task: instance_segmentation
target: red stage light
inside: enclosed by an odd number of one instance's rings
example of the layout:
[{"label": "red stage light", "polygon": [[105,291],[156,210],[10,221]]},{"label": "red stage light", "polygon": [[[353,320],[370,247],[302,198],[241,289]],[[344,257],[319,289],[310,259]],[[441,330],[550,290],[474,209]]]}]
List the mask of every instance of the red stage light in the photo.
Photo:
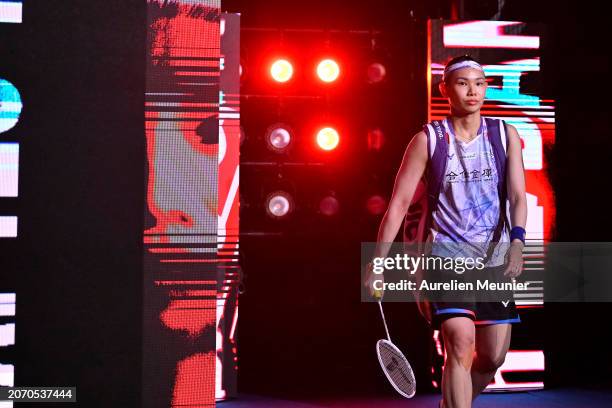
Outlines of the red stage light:
[{"label": "red stage light", "polygon": [[316,139],[318,146],[324,150],[328,151],[332,150],[336,148],[339,142],[339,135],[337,131],[333,128],[329,127],[322,128],[317,134]]},{"label": "red stage light", "polygon": [[369,197],[366,203],[366,208],[369,213],[373,215],[379,215],[383,214],[386,210],[386,200],[382,196],[378,195],[374,195]]},{"label": "red stage light", "polygon": [[382,82],[381,81],[385,78],[386,74],[386,69],[384,65],[380,63],[376,62],[370,64],[367,69],[367,77],[370,84]]},{"label": "red stage light", "polygon": [[339,76],[340,72],[340,68],[337,62],[332,59],[325,59],[320,61],[316,69],[318,77],[323,81],[329,83],[335,81]]},{"label": "red stage light", "polygon": [[339,209],[339,202],[336,197],[332,195],[328,195],[321,200],[319,205],[319,209],[320,213],[326,216],[332,216],[338,213]]},{"label": "red stage light", "polygon": [[293,66],[288,60],[284,59],[279,59],[274,61],[270,69],[270,73],[273,79],[278,82],[284,83],[291,79],[293,75]]}]

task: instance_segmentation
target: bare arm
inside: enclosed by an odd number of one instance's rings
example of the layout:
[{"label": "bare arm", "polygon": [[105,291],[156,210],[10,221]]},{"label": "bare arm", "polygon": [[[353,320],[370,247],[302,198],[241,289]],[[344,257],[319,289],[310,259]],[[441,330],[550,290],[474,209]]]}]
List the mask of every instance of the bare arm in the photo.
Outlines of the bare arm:
[{"label": "bare arm", "polygon": [[527,206],[524,167],[522,156],[521,140],[515,127],[508,124],[508,131],[509,144],[508,148],[507,175],[508,179],[507,186],[507,191],[510,207],[511,227],[520,226],[525,228],[527,219]]},{"label": "bare arm", "polygon": [[377,240],[378,244],[373,257],[385,257],[388,253],[391,244],[394,240],[397,234],[414,195],[418,184],[424,173],[428,161],[427,135],[422,131],[415,135],[407,147],[400,167],[396,176],[392,195],[389,205],[380,225]]}]

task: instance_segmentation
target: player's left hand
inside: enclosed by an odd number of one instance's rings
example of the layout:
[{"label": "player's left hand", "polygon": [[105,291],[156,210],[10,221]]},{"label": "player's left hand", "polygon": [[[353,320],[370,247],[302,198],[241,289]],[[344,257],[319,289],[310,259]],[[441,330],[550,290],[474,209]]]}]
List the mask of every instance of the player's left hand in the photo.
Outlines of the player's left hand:
[{"label": "player's left hand", "polygon": [[504,272],[504,276],[514,278],[518,276],[522,273],[523,261],[522,253],[523,243],[521,242],[512,242],[509,246],[505,259],[506,261],[506,268]]}]

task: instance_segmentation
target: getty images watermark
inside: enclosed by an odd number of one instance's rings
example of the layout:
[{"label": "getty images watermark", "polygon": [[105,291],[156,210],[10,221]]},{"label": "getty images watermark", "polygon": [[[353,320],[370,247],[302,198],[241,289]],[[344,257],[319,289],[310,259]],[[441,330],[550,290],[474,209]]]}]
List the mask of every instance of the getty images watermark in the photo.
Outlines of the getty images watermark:
[{"label": "getty images watermark", "polygon": [[434,244],[427,248],[395,243],[383,244],[385,256],[373,256],[378,252],[376,243],[362,243],[362,301],[373,301],[381,299],[393,302],[405,302],[418,301],[424,294],[430,301],[451,302],[505,302],[514,297],[515,292],[531,292],[536,293],[539,287],[536,280],[515,279],[506,267],[506,260],[510,247],[509,243],[499,243],[492,245],[485,243],[448,243]]},{"label": "getty images watermark", "polygon": [[[452,274],[461,275],[475,271],[483,271],[486,267],[484,257],[459,257],[455,258],[434,256],[411,256],[407,254],[397,254],[392,257],[374,257],[371,262],[371,267],[373,278],[367,284],[371,284],[373,291],[479,291],[502,291],[527,290],[530,282],[518,282],[510,278],[506,281],[501,280],[503,275],[495,274],[486,274],[481,278],[466,275],[463,279],[452,279]],[[418,271],[437,272],[429,278],[425,277],[421,279],[402,279],[398,281],[386,282],[381,276],[386,271],[404,272],[410,275],[416,275]]]},{"label": "getty images watermark", "polygon": [[[512,279],[505,275],[507,265],[506,258],[511,248],[511,243],[488,243],[470,242],[433,244],[428,246],[398,242],[387,243],[363,242],[361,246],[361,299],[366,302],[377,301],[380,297],[371,296],[371,292],[382,292],[384,302],[416,302],[423,293],[429,298],[435,297],[442,301],[505,301],[512,297],[518,305],[533,305],[554,302],[572,303],[581,302],[612,302],[612,242],[548,242],[528,240],[522,250],[521,273]],[[380,253],[387,256],[376,258]]]}]

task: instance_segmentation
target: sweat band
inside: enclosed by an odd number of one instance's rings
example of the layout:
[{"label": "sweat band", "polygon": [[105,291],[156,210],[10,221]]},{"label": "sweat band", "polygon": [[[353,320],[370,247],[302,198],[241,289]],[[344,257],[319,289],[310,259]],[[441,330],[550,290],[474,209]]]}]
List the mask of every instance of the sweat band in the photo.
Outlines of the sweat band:
[{"label": "sweat band", "polygon": [[463,68],[469,67],[481,70],[484,74],[484,70],[482,67],[478,62],[471,60],[467,60],[465,61],[461,61],[446,67],[444,71],[443,78],[443,80],[445,80],[450,72]]},{"label": "sweat band", "polygon": [[520,239],[523,243],[524,245],[525,241],[525,238],[526,232],[524,228],[519,226],[515,226],[511,229],[510,236],[510,242],[511,242],[515,239]]}]

